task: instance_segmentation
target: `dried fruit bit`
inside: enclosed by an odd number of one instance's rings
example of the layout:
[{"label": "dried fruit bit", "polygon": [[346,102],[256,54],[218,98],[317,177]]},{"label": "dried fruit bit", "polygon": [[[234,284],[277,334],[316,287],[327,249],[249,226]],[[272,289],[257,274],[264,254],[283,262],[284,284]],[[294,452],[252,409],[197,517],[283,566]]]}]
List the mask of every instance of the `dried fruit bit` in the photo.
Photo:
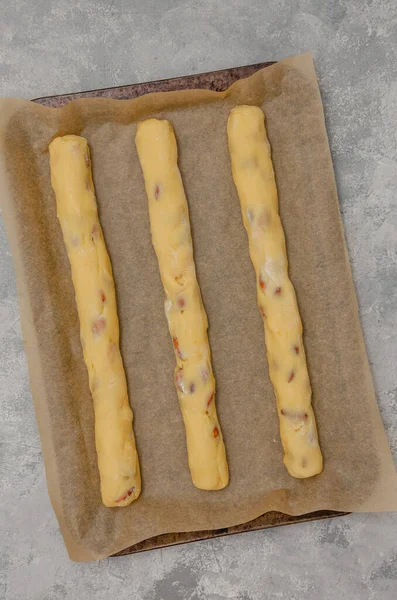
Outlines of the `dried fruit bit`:
[{"label": "dried fruit bit", "polygon": [[260,313],[262,316],[263,317],[265,318],[266,316],[265,310],[264,310],[263,306],[259,305],[259,309]]},{"label": "dried fruit bit", "polygon": [[92,327],[92,331],[95,336],[98,335],[105,329],[106,325],[106,321],[105,317],[101,316],[94,320]]},{"label": "dried fruit bit", "polygon": [[212,402],[214,398],[214,393],[213,391],[208,399],[207,403],[207,407],[209,407]]},{"label": "dried fruit bit", "polygon": [[103,291],[104,290],[100,290],[99,294],[100,296],[101,301],[103,304],[106,300],[106,297]]},{"label": "dried fruit bit", "polygon": [[164,307],[165,313],[168,320],[168,314],[170,311],[172,307],[172,301],[168,298],[167,298],[164,303]]},{"label": "dried fruit bit", "polygon": [[107,353],[107,357],[109,361],[109,362],[113,362],[114,358],[115,359],[117,352],[117,347],[115,343],[111,341],[109,344]]},{"label": "dried fruit bit", "polygon": [[280,295],[281,293],[281,287],[277,286],[279,287],[276,287],[274,294],[275,292],[275,295]]},{"label": "dried fruit bit", "polygon": [[184,370],[180,369],[176,372],[175,377],[175,384],[178,390],[182,391],[183,393],[183,371]]},{"label": "dried fruit bit", "polygon": [[219,431],[217,427],[215,427],[213,431],[213,435],[215,439],[216,438],[219,436]]},{"label": "dried fruit bit", "polygon": [[192,382],[189,387],[189,393],[192,394],[195,392],[195,384],[196,383]]},{"label": "dried fruit bit", "polygon": [[271,213],[267,210],[266,210],[259,216],[258,221],[258,226],[261,228],[263,228],[269,225],[271,220]]},{"label": "dried fruit bit", "polygon": [[176,352],[179,358],[183,357],[179,347],[179,342],[177,337],[173,337],[173,345]]},{"label": "dried fruit bit", "polygon": [[183,296],[179,296],[177,300],[177,304],[180,309],[183,309],[185,307],[186,303],[185,298]]},{"label": "dried fruit bit", "polygon": [[294,346],[294,350],[297,355],[298,355],[300,351],[299,346]]},{"label": "dried fruit bit", "polygon": [[262,278],[260,276],[259,280],[259,284],[261,289],[264,290],[266,289],[266,285]]},{"label": "dried fruit bit", "polygon": [[316,446],[318,445],[318,441],[313,431],[312,430],[308,433],[307,437],[309,444],[313,445],[311,446]]},{"label": "dried fruit bit", "polygon": [[292,371],[289,376],[288,380],[288,384],[289,383],[294,379],[295,373]]},{"label": "dried fruit bit", "polygon": [[96,222],[93,226],[91,234],[92,238],[93,241],[97,239],[98,239],[100,230],[98,222],[97,224]]},{"label": "dried fruit bit", "polygon": [[154,195],[156,200],[158,200],[158,199],[160,195],[160,186],[158,185],[156,185],[154,189]]},{"label": "dried fruit bit", "polygon": [[115,500],[116,503],[124,500],[132,494],[135,488],[133,487],[132,487],[122,496]]}]

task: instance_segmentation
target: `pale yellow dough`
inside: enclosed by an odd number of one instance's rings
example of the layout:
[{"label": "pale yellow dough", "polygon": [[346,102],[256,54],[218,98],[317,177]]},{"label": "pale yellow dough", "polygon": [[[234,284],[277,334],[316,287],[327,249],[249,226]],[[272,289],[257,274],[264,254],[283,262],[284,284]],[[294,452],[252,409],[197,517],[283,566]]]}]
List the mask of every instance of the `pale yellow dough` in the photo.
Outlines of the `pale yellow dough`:
[{"label": "pale yellow dough", "polygon": [[276,396],[281,438],[284,450],[284,464],[291,475],[298,478],[305,478],[321,473],[323,465],[322,454],[319,446],[315,418],[311,404],[311,389],[302,337],[302,325],[294,289],[288,275],[288,265],[284,233],[278,212],[278,197],[269,144],[267,138],[262,110],[253,106],[239,106],[232,110],[228,120],[228,138],[233,177],[240,200],[244,225],[248,234],[250,256],[256,272],[258,303],[263,319],[270,376]]},{"label": "pale yellow dough", "polygon": [[141,122],[137,127],[136,145],[143,172],[149,207],[152,241],[157,255],[161,277],[166,294],[165,311],[176,357],[175,383],[185,426],[190,471],[194,485],[199,489],[214,490],[224,488],[228,482],[228,469],[224,444],[215,406],[215,382],[212,370],[209,344],[207,334],[207,319],[196,276],[187,202],[181,177],[177,163],[177,146],[172,126],[168,121],[152,119]]},{"label": "pale yellow dough", "polygon": [[89,377],[89,385],[93,399],[95,416],[95,438],[101,485],[102,502],[109,507],[126,506],[139,496],[141,489],[140,471],[132,424],[133,417],[128,398],[126,379],[119,347],[119,326],[112,269],[99,220],[91,170],[89,147],[85,138],[72,135],[55,138],[49,147],[52,186],[56,194],[57,213],[70,263],[80,324],[80,336]]}]

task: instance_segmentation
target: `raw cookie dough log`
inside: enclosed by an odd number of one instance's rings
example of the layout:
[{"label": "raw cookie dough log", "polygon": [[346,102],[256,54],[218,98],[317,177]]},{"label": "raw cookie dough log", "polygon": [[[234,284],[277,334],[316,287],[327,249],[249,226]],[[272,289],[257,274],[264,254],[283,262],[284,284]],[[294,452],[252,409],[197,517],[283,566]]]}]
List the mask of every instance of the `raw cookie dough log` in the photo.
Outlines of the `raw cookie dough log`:
[{"label": "raw cookie dough log", "polygon": [[160,272],[166,295],[165,310],[176,358],[175,383],[186,430],[189,465],[193,482],[198,489],[215,490],[224,488],[228,482],[228,470],[224,444],[215,406],[215,382],[212,370],[209,344],[207,334],[208,323],[196,276],[187,202],[177,162],[177,146],[172,126],[168,121],[152,119],[139,123],[135,141],[143,172],[148,199],[152,239],[159,263]]},{"label": "raw cookie dough log", "polygon": [[267,139],[262,109],[252,106],[239,106],[232,110],[228,120],[228,137],[233,177],[240,200],[244,224],[248,234],[250,255],[256,272],[257,282],[258,305],[264,321],[265,335],[270,376],[275,392],[280,423],[280,434],[285,454],[284,463],[289,473],[296,478],[310,477],[322,471],[322,455],[319,446],[315,419],[311,404],[311,389],[302,337],[302,326],[294,288],[288,276],[288,265],[284,233],[278,212],[278,198],[269,144]]},{"label": "raw cookie dough log", "polygon": [[52,186],[55,192],[57,205],[57,214],[61,227],[70,263],[80,324],[80,333],[84,356],[89,376],[89,384],[93,399],[95,415],[95,438],[101,484],[102,501],[107,507],[126,506],[139,496],[141,489],[140,471],[132,424],[133,417],[128,399],[126,379],[119,347],[119,327],[112,269],[99,221],[91,172],[89,148],[86,139],[72,135],[55,138],[49,147]]}]

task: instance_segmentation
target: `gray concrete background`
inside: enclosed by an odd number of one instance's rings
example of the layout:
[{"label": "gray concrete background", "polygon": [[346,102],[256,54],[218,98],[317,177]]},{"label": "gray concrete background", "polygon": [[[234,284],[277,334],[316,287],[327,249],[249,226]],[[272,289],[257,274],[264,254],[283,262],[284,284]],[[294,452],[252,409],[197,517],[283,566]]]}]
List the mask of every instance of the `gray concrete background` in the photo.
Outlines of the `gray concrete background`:
[{"label": "gray concrete background", "polygon": [[[0,0],[0,95],[29,98],[156,79],[282,58],[311,49],[319,76],[348,245],[360,307],[360,313],[380,408],[392,449],[397,453],[397,251],[397,0],[298,0],[220,0],[86,0],[13,0]],[[0,230],[0,598],[6,600],[123,599],[146,600],[243,600],[286,599],[290,600],[387,599],[397,598],[397,514],[358,515],[237,536],[85,565],[73,564],[68,559],[47,494],[41,449],[31,398],[21,336],[14,273],[8,244],[2,224]]]}]

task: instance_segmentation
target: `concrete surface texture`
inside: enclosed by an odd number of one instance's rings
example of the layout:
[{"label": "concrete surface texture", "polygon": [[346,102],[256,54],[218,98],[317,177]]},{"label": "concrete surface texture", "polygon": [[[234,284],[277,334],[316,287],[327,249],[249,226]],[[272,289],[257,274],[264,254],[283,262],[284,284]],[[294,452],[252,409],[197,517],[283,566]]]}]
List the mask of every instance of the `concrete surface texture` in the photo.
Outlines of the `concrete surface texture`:
[{"label": "concrete surface texture", "polygon": [[[140,0],[35,0],[0,1],[0,95],[28,98],[143,81],[277,59],[311,49],[319,77],[344,222],[365,337],[382,416],[393,451],[397,452],[397,256],[396,251],[397,207],[395,199],[397,184],[397,6],[396,0],[272,0]],[[3,225],[0,229],[0,493],[0,598],[7,600],[123,599],[146,600],[257,600],[279,598],[292,600],[387,599],[397,598],[397,514],[357,515],[231,537],[85,565],[70,563],[47,494],[41,449],[32,403],[21,335],[12,261]]]}]

